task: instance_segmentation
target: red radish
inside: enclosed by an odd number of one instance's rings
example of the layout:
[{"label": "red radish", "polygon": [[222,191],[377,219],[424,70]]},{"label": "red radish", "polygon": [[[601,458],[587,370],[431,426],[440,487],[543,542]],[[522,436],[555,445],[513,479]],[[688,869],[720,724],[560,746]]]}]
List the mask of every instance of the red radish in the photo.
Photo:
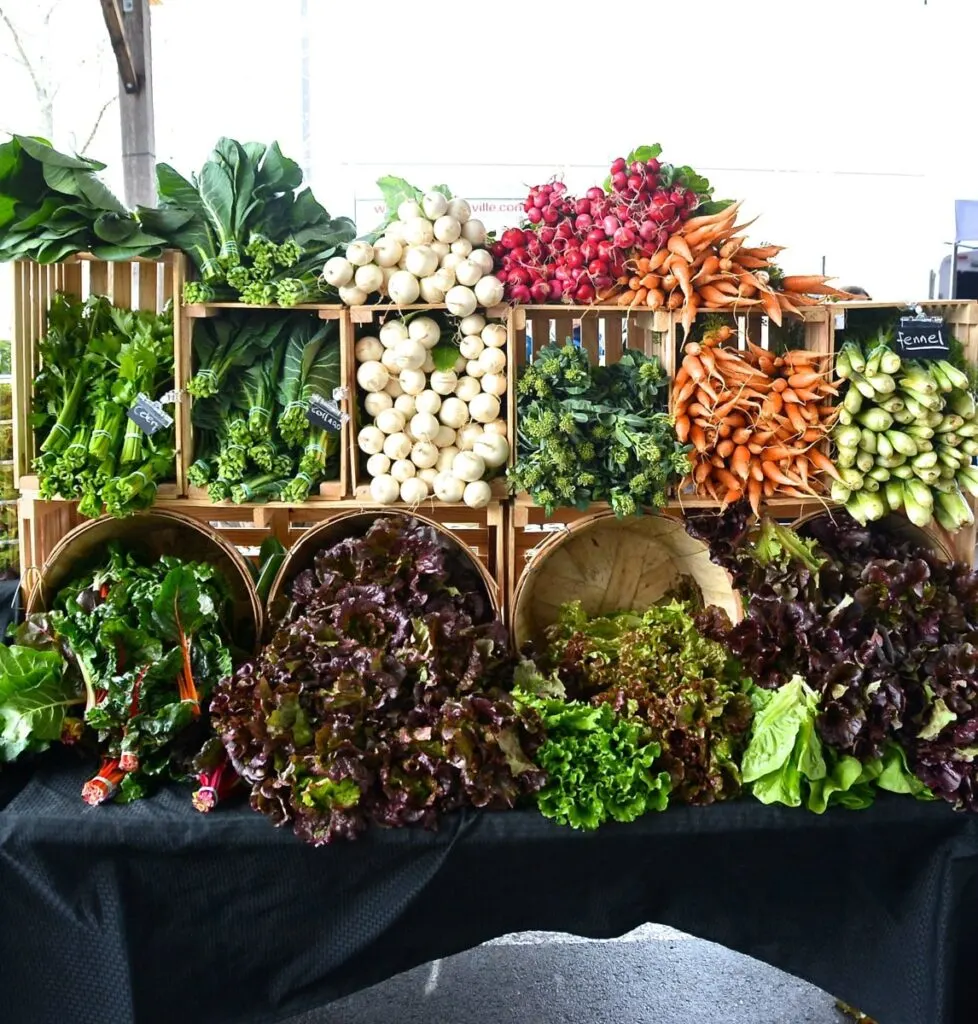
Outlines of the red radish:
[{"label": "red radish", "polygon": [[524,304],[529,303],[532,297],[530,289],[523,285],[518,285],[510,289],[510,298],[515,302]]},{"label": "red radish", "polygon": [[555,237],[556,233],[554,229],[549,227],[540,230],[539,237],[543,244],[550,244]]},{"label": "red radish", "polygon": [[618,173],[624,171],[627,166],[626,159],[619,157],[612,162],[611,169],[612,174]]},{"label": "red radish", "polygon": [[616,247],[624,249],[631,247],[635,242],[635,233],[628,228],[622,227],[615,232],[613,240]]},{"label": "red radish", "polygon": [[612,185],[615,190],[620,190],[625,188],[627,183],[627,175],[622,171],[612,174]]},{"label": "red radish", "polygon": [[[602,224],[604,235],[611,238],[620,227],[620,221],[615,217],[609,216],[604,219]],[[602,239],[597,239],[595,240],[599,241]]]},{"label": "red radish", "polygon": [[534,302],[540,303],[544,303],[551,297],[552,289],[548,283],[539,279],[531,286],[530,291],[531,296]]},{"label": "red radish", "polygon": [[598,187],[592,187],[587,190],[586,195],[587,199],[593,202],[603,200],[605,196],[604,190]]},{"label": "red radish", "polygon": [[527,212],[527,219],[533,224],[539,223],[543,218],[541,211],[535,207],[531,207]]},{"label": "red radish", "polygon": [[575,300],[580,303],[589,303],[594,301],[596,293],[592,285],[585,283],[579,284],[574,293]]},{"label": "red radish", "polygon": [[581,213],[575,219],[574,226],[578,232],[587,232],[593,224],[592,219],[590,215],[586,213]]}]

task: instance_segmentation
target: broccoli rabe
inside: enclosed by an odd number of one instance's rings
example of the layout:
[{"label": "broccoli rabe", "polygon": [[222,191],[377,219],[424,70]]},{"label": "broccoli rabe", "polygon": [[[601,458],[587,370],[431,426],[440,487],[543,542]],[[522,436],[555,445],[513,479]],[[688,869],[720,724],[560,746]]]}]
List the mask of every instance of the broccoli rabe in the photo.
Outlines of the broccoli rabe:
[{"label": "broccoli rabe", "polygon": [[668,383],[657,360],[626,348],[619,362],[606,366],[591,366],[586,351],[572,345],[547,345],[525,369],[517,386],[519,431],[516,464],[509,473],[510,489],[528,491],[536,503],[551,511],[559,505],[585,507],[591,502],[608,501],[619,517],[666,505],[672,484],[684,474],[688,449],[679,444],[666,409]]}]

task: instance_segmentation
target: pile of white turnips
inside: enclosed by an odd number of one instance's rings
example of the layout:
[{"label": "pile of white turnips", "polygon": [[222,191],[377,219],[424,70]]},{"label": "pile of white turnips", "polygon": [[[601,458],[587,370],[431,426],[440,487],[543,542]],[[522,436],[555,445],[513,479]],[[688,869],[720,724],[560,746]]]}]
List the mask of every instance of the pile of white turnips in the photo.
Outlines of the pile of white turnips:
[{"label": "pile of white turnips", "polygon": [[360,428],[356,442],[366,455],[372,501],[382,505],[401,501],[414,506],[432,496],[441,501],[483,507],[491,500],[491,487],[485,478],[504,471],[510,451],[501,401],[506,391],[506,326],[473,312],[458,321],[457,333],[443,340],[458,344],[458,356],[452,370],[436,370],[431,351],[448,333],[430,316],[387,320],[376,335],[365,336],[356,341],[357,383],[362,392],[362,406],[370,422]]},{"label": "pile of white turnips", "polygon": [[331,258],[324,264],[323,277],[326,283],[337,288],[341,301],[347,305],[365,304],[371,295],[384,295],[396,306],[418,303],[445,304],[453,315],[464,317],[474,313],[477,307],[491,307],[503,302],[504,286],[492,273],[494,263],[492,254],[485,247],[487,236],[483,222],[471,217],[470,205],[463,199],[449,199],[438,191],[424,196],[421,203],[409,200],[399,204],[396,219],[387,226],[383,235],[372,245],[364,241],[354,241],[347,247],[346,255]]}]

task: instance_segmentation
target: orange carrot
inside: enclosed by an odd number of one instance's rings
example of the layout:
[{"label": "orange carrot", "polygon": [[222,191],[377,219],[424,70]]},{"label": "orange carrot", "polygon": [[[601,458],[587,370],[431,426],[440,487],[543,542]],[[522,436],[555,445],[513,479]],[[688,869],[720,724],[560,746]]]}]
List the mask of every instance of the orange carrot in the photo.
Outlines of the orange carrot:
[{"label": "orange carrot", "polygon": [[748,484],[748,499],[752,510],[755,516],[760,516],[760,503],[762,495],[762,482],[757,480],[756,478],[752,478]]},{"label": "orange carrot", "polygon": [[690,418],[686,413],[676,414],[675,425],[675,430],[677,438],[684,445],[689,437],[691,427]]},{"label": "orange carrot", "polygon": [[809,453],[809,457],[812,463],[815,467],[828,475],[835,480],[840,480],[841,476],[832,462],[821,452],[816,449],[812,449]]},{"label": "orange carrot", "polygon": [[731,470],[737,476],[746,481],[748,479],[751,456],[749,451],[743,444],[736,447],[731,460]]},{"label": "orange carrot", "polygon": [[667,248],[669,252],[682,257],[688,263],[692,263],[694,258],[689,248],[687,241],[680,234],[672,234],[667,241]]},{"label": "orange carrot", "polygon": [[707,444],[705,433],[702,427],[695,424],[691,427],[689,439],[698,452],[706,452]]}]

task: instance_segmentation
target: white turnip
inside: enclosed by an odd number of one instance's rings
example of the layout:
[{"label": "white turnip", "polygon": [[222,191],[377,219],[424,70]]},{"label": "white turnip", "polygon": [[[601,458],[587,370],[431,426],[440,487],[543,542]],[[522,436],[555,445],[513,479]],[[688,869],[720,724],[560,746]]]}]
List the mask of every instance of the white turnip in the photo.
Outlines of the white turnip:
[{"label": "white turnip", "polygon": [[387,369],[381,362],[374,360],[362,362],[357,371],[357,383],[364,391],[371,392],[383,391],[389,379],[390,375]]},{"label": "white turnip", "polygon": [[392,275],[388,283],[388,292],[392,302],[398,305],[408,305],[416,302],[420,293],[420,288],[417,278],[407,270],[400,270]]},{"label": "white turnip", "polygon": [[486,229],[483,223],[479,220],[474,218],[469,218],[462,226],[461,235],[475,247],[483,246],[486,241]]},{"label": "white turnip", "polygon": [[497,396],[485,392],[473,398],[469,405],[469,412],[472,419],[480,423],[488,423],[498,418],[500,413],[500,402]]},{"label": "white turnip", "polygon": [[376,417],[380,412],[393,407],[393,398],[385,391],[365,394],[364,403],[364,407],[367,414],[371,417]]},{"label": "white turnip", "polygon": [[448,205],[448,213],[453,216],[461,223],[468,221],[471,215],[471,209],[468,203],[463,199],[452,199]]},{"label": "white turnip", "polygon": [[365,336],[358,340],[355,345],[355,356],[358,362],[376,361],[382,358],[384,347],[378,338],[373,336]]},{"label": "white turnip", "polygon": [[450,244],[458,240],[462,232],[462,226],[457,219],[448,215],[439,218],[434,224],[433,229],[435,238],[439,241]]},{"label": "white turnip", "polygon": [[372,477],[383,475],[388,473],[391,465],[391,460],[382,452],[371,455],[368,459],[366,465],[367,473]]},{"label": "white turnip", "polygon": [[408,505],[416,505],[426,500],[429,494],[428,485],[425,480],[416,476],[406,480],[401,484],[400,491],[400,497],[403,502]]},{"label": "white turnip", "polygon": [[400,494],[400,488],[396,480],[387,473],[373,478],[370,484],[370,494],[373,501],[378,504],[392,504],[396,502]]},{"label": "white turnip", "polygon": [[468,482],[480,480],[486,472],[486,465],[482,458],[471,451],[462,451],[453,459],[452,474],[459,479]]},{"label": "white turnip", "polygon": [[475,293],[470,288],[459,285],[455,285],[446,295],[445,301],[449,312],[456,316],[463,317],[467,316],[475,311],[477,304]]},{"label": "white turnip", "polygon": [[457,377],[454,371],[436,371],[430,375],[429,384],[431,390],[438,394],[443,396],[450,395],[454,392],[457,384]]},{"label": "white turnip", "polygon": [[364,427],[359,431],[357,441],[359,449],[369,455],[380,453],[383,449],[387,437],[375,426],[369,425]]},{"label": "white turnip", "polygon": [[346,259],[356,267],[364,266],[373,262],[373,248],[371,244],[363,241],[354,241],[349,244],[346,251]]},{"label": "white turnip", "polygon": [[491,489],[489,484],[485,481],[479,480],[480,481],[469,482],[465,487],[463,493],[463,500],[466,505],[472,508],[481,508],[487,506],[491,499]]},{"label": "white turnip", "polygon": [[439,421],[447,426],[457,430],[465,425],[469,418],[468,404],[455,397],[444,398],[438,414]]},{"label": "white turnip", "polygon": [[485,307],[492,307],[502,303],[504,295],[504,285],[495,276],[489,275],[481,278],[475,285],[475,293],[477,301]]},{"label": "white turnip", "polygon": [[464,482],[452,475],[450,471],[440,471],[437,476],[433,486],[434,494],[440,501],[448,503],[457,503],[461,501],[464,493],[465,486]]},{"label": "white turnip", "polygon": [[326,261],[323,268],[323,278],[327,284],[337,288],[348,284],[354,279],[355,267],[351,262],[342,256],[334,256]]}]

